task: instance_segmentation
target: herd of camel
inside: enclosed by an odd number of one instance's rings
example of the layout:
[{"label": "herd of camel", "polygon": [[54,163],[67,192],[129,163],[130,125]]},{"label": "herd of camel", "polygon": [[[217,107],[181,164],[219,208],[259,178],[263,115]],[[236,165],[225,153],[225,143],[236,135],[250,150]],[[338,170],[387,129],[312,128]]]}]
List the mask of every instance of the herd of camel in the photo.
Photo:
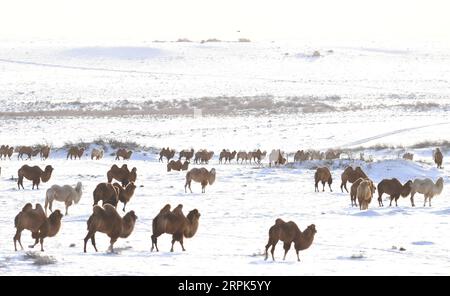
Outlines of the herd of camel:
[{"label": "herd of camel", "polygon": [[[129,170],[126,163],[119,167],[114,164],[106,174],[107,182],[99,183],[93,191],[93,204],[92,213],[87,222],[87,234],[84,240],[84,253],[89,239],[97,252],[95,233],[102,232],[109,236],[110,240],[109,250],[113,251],[113,246],[118,238],[126,238],[132,233],[137,217],[134,211],[129,211],[122,218],[116,210],[119,202],[123,203],[124,212],[136,189],[137,168]],[[376,186],[360,167],[348,166],[341,175],[341,192],[345,189],[348,193],[347,183],[351,183],[350,196],[352,206],[359,206],[361,210],[367,209],[376,190],[378,190],[378,204],[383,207],[382,196],[386,192],[390,197],[390,207],[395,200],[396,207],[399,196],[406,197],[410,195],[411,205],[414,206],[414,195],[419,192],[425,196],[424,207],[427,199],[431,207],[431,199],[443,191],[443,178],[439,178],[435,183],[429,178],[410,180],[402,185],[398,179],[384,179]],[[65,215],[68,215],[68,208],[73,204],[77,204],[82,197],[82,185],[79,181],[74,187],[67,185],[62,186],[54,185],[47,189],[44,208],[37,202],[34,209],[31,203],[27,203],[13,220],[16,230],[13,240],[17,252],[17,241],[22,249],[21,234],[24,229],[31,231],[35,247],[40,242],[42,252],[44,238],[56,236],[61,227],[62,213],[58,210],[52,211],[53,201],[65,202]],[[171,206],[167,203],[154,218],[152,224],[152,250],[159,251],[156,238],[165,233],[172,235],[172,253],[175,242],[179,242],[184,252],[183,238],[192,238],[198,229],[200,214],[196,208],[184,215],[181,204],[171,210]],[[269,239],[265,249],[265,259],[268,259],[268,250],[270,246],[273,261],[275,246],[280,239],[284,243],[285,257],[293,242],[299,262],[299,251],[311,247],[316,231],[315,225],[311,224],[302,232],[294,221],[286,222],[279,218],[269,230]],[[214,153],[206,150],[201,150],[194,154],[194,150],[181,150],[178,161],[172,160],[176,152],[164,147],[160,153],[160,160],[167,159],[167,170],[188,170],[189,161],[193,158],[195,163],[208,163]],[[18,171],[18,188],[24,188],[23,183],[24,178],[32,181],[32,189],[39,189],[40,182],[49,182],[54,168],[48,164],[43,170],[37,166],[23,165]],[[194,168],[186,173],[185,193],[188,187],[192,193],[191,181],[201,183],[203,193],[205,193],[205,187],[214,183],[216,175],[216,169]],[[232,152],[224,149],[220,154],[219,162],[229,162],[237,156],[237,160],[259,163],[266,155],[266,151]],[[326,182],[331,190],[332,176],[328,167],[318,167],[314,175],[315,183],[315,191],[319,191],[318,184],[322,183],[324,192]],[[295,161],[319,158],[324,159],[339,158],[339,153],[332,151],[321,153],[297,151],[294,158]],[[17,150],[20,159],[25,153],[30,158],[39,154],[43,160],[48,158],[50,149],[47,145],[38,151],[24,147]],[[273,150],[269,156],[269,164],[281,165],[288,161],[280,150]],[[82,158],[85,148],[71,147],[67,154],[67,158]],[[442,168],[443,156],[438,147],[433,153],[434,160],[438,168]],[[119,149],[116,154],[116,158],[130,159],[132,152],[125,149]],[[0,156],[11,156],[14,147],[1,146]],[[103,149],[92,149],[91,159],[99,159],[103,157]],[[47,208],[52,213],[47,217]],[[180,158],[185,158],[184,164]],[[102,200],[102,206],[97,205]]]},{"label": "herd of camel", "polygon": [[[410,196],[411,206],[414,207],[414,194],[419,193],[424,195],[424,206],[426,206],[426,201],[431,207],[431,199],[442,192],[444,183],[442,177],[438,178],[435,183],[429,178],[422,179],[418,178],[413,181],[409,180],[403,184],[396,178],[381,180],[376,187],[374,183],[359,166],[355,168],[348,166],[341,175],[341,183],[340,188],[343,193],[344,188],[348,193],[347,182],[353,183],[350,189],[351,206],[359,206],[361,210],[366,210],[372,199],[374,193],[378,189],[378,203],[380,207],[384,206],[382,200],[382,196],[385,192],[390,198],[390,206],[392,206],[392,201],[395,201],[395,205],[398,206],[397,202],[400,196],[405,197]],[[318,185],[320,181],[323,186],[323,191],[325,191],[325,184],[327,183],[331,192],[332,176],[330,171],[326,166],[317,168],[314,176],[315,180],[315,192],[319,191]],[[443,155],[439,148],[432,152],[434,160],[438,168],[442,168]]]}]

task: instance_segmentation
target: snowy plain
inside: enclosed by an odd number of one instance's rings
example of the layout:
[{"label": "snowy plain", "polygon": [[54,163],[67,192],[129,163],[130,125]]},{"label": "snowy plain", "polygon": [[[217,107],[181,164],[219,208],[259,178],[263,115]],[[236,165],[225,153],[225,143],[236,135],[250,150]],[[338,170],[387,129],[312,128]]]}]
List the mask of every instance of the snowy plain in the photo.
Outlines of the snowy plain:
[{"label": "snowy plain", "polygon": [[[444,149],[444,169],[438,170],[432,162],[432,145],[421,148],[407,148],[417,143],[448,140],[450,105],[450,54],[443,48],[400,48],[361,46],[309,46],[291,43],[201,43],[144,42],[130,46],[111,44],[72,44],[47,41],[24,43],[5,41],[0,44],[0,90],[1,117],[0,143],[16,146],[48,143],[54,148],[48,160],[18,161],[15,153],[12,160],[1,160],[0,193],[0,274],[5,275],[292,275],[449,275],[450,265],[449,238],[449,150]],[[107,253],[108,241],[106,235],[97,234],[98,254],[89,244],[87,255],[82,252],[87,220],[91,212],[92,193],[97,183],[106,181],[106,172],[115,161],[108,151],[104,159],[94,162],[86,156],[81,160],[65,160],[65,151],[56,149],[67,142],[92,141],[99,138],[132,141],[152,149],[134,153],[127,166],[138,168],[137,191],[126,209],[136,211],[138,218],[134,232],[129,238],[117,240],[117,254]],[[13,218],[26,202],[44,203],[46,189],[55,184],[72,184],[83,182],[83,196],[79,204],[71,207],[58,236],[45,240],[45,252],[14,251],[12,238],[14,234]],[[361,165],[376,184],[384,178],[397,177],[400,181],[428,177],[435,180],[442,175],[445,185],[442,194],[432,200],[432,207],[422,207],[422,196],[416,194],[416,207],[412,208],[408,198],[400,198],[398,207],[379,208],[374,200],[366,212],[351,207],[349,195],[339,191],[340,175],[346,165]],[[261,166],[246,164],[218,164],[217,154],[224,148],[235,150],[271,149],[278,148],[291,153],[299,149],[359,148],[374,161],[364,162],[343,159],[330,162],[314,161],[269,169],[266,158]],[[199,183],[193,183],[193,194],[184,192],[185,172],[166,172],[166,165],[158,162],[155,150],[168,146],[179,150],[187,148],[214,150],[215,156],[207,168],[216,167],[218,180],[202,194]],[[184,213],[196,207],[201,213],[199,230],[193,238],[185,240],[186,253],[177,244],[174,253],[169,253],[171,236],[163,234],[159,239],[160,253],[150,253],[152,219],[166,203],[184,205]],[[282,262],[282,243],[278,244],[275,254],[277,261],[264,261],[263,253],[269,230],[276,218],[295,221],[302,230],[314,223],[318,231],[312,246],[299,254],[302,262],[296,262],[294,249]],[[52,178],[37,190],[31,190],[31,182],[25,181],[25,190],[17,190],[17,171],[24,163],[41,166],[51,164],[55,169]],[[330,166],[333,177],[333,192],[314,193],[313,170],[320,165]],[[406,151],[415,153],[415,162],[402,160],[398,156]],[[22,238],[24,247],[32,242],[29,232],[24,231]],[[407,147],[375,149],[381,145]],[[321,57],[312,57],[314,50],[321,51]]]}]

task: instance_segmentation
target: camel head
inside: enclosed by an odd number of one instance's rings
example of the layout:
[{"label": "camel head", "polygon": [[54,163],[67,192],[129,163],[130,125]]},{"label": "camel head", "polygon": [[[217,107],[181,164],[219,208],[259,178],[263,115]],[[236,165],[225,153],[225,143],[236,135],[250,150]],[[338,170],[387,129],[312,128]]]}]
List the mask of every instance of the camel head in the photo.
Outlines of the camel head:
[{"label": "camel head", "polygon": [[134,211],[133,210],[129,212],[122,218],[125,220],[131,220],[131,221],[135,222],[138,218]]},{"label": "camel head", "polygon": [[313,236],[316,232],[317,234],[317,231],[315,225],[316,224],[313,224],[309,225],[305,231],[305,232],[309,232],[313,234]]},{"label": "camel head", "polygon": [[58,210],[53,211],[50,215],[48,219],[49,219],[51,223],[53,223],[61,221],[61,220],[63,216],[61,212],[57,209]]},{"label": "camel head", "polygon": [[201,215],[197,209],[193,209],[195,210],[192,210],[188,213],[187,218],[191,223],[192,221],[196,220],[198,221]]},{"label": "camel head", "polygon": [[443,188],[443,178],[441,177],[436,181],[436,185],[438,188],[438,193],[440,194],[442,192]]},{"label": "camel head", "polygon": [[403,185],[402,191],[401,193],[402,197],[405,197],[409,195],[411,191],[412,187],[412,182],[413,181],[409,180]]},{"label": "camel head", "polygon": [[44,182],[44,183],[48,181],[51,177],[51,175],[54,169],[53,168],[51,165],[47,165],[45,168],[44,172],[41,177],[42,182]]},{"label": "camel head", "polygon": [[77,204],[81,198],[82,194],[82,183],[80,182],[78,182],[75,187],[75,191],[79,194],[78,195],[74,200],[75,204]]},{"label": "camel head", "polygon": [[216,171],[213,167],[209,173],[208,180],[208,182],[211,186],[215,181],[216,175]]}]

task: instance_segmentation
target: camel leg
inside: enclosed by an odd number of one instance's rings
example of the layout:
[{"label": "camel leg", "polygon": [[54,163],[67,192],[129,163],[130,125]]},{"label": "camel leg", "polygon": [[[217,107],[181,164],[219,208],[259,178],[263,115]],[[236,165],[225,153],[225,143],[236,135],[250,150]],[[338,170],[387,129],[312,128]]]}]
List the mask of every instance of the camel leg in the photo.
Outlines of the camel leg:
[{"label": "camel leg", "polygon": [[395,200],[396,207],[398,207],[397,200],[398,202],[399,196],[397,196],[396,195]]},{"label": "camel leg", "polygon": [[159,250],[157,246],[157,236],[153,234],[151,237],[152,241],[151,253],[152,251],[153,253],[154,248],[156,248],[156,251],[159,252]]},{"label": "camel leg", "polygon": [[381,194],[379,191],[378,203],[379,201],[379,207],[383,207],[384,206],[382,200],[382,193],[383,195],[382,191]]},{"label": "camel leg", "polygon": [[392,197],[394,196],[390,196],[390,206],[389,204],[390,208],[392,206],[392,202],[394,198]]},{"label": "camel leg", "polygon": [[184,247],[183,240],[183,234],[180,238],[179,242],[180,242],[182,249],[182,251],[186,251]]},{"label": "camel leg", "polygon": [[170,252],[174,252],[174,247],[173,249],[174,245],[174,244],[176,240],[174,238],[172,239],[172,243],[171,247]]},{"label": "camel leg", "polygon": [[273,261],[275,261],[274,257],[274,253],[276,244],[273,244],[271,249],[271,253]]},{"label": "camel leg", "polygon": [[126,201],[124,204],[123,211],[123,212],[127,211],[125,209],[126,205]]},{"label": "camel leg", "polygon": [[296,251],[298,262],[300,262],[301,261],[299,257],[299,251],[297,248]]},{"label": "camel leg", "polygon": [[332,184],[328,183],[330,191],[331,193],[332,191],[331,185]]},{"label": "camel leg", "polygon": [[322,181],[323,189],[323,193],[325,190],[324,191],[325,184],[325,183],[326,182]]},{"label": "camel leg", "polygon": [[35,238],[35,243],[33,245],[29,245],[29,248],[34,248],[39,242],[39,237],[38,233],[32,233],[32,237]]},{"label": "camel leg", "polygon": [[267,260],[268,258],[268,250],[271,245],[272,245],[270,239],[269,240],[269,241],[265,247],[265,259],[263,260]]},{"label": "camel leg", "polygon": [[91,239],[91,240],[92,243],[97,253],[97,250],[95,246],[95,239],[92,239],[94,237],[95,233],[95,231],[93,231],[89,230],[85,238],[84,239],[84,253],[86,253],[86,246],[89,239]]},{"label": "camel leg", "polygon": [[429,203],[429,207],[431,207],[431,197],[429,195],[428,199]]},{"label": "camel leg", "polygon": [[291,246],[291,243],[293,242],[285,242],[284,245],[284,249],[285,251],[283,259],[284,261],[286,258],[286,256]]},{"label": "camel leg", "polygon": [[414,200],[414,194],[416,193],[411,193],[410,202],[411,200],[411,206],[414,207],[415,207]]},{"label": "camel leg", "polygon": [[41,249],[42,252],[44,252],[43,243],[44,239],[42,236],[39,241],[40,241]]},{"label": "camel leg", "polygon": [[112,252],[110,253],[114,253],[113,246],[114,244],[117,240],[117,238],[111,238],[110,243],[110,247],[108,249]]},{"label": "camel leg", "polygon": [[345,181],[344,186],[344,188],[348,194],[348,190],[346,185],[347,183]]},{"label": "camel leg", "polygon": [[190,180],[188,184],[188,188],[189,188],[191,193],[192,193],[191,184],[192,181]]},{"label": "camel leg", "polygon": [[67,217],[68,213],[68,209],[71,204],[72,206],[72,201],[66,201],[65,204],[65,214]]},{"label": "camel leg", "polygon": [[14,243],[15,251],[17,251],[16,242],[18,241],[21,248],[23,251],[23,247],[21,243],[21,234],[22,230],[17,228],[16,233],[13,239],[14,239]]},{"label": "camel leg", "polygon": [[315,192],[319,192],[318,186],[318,182],[315,182]]}]

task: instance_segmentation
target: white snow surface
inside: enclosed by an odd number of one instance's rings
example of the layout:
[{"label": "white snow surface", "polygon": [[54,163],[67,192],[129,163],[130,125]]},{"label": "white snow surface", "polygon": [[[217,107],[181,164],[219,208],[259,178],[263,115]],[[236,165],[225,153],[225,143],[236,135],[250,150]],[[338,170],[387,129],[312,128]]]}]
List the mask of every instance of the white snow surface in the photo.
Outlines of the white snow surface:
[{"label": "white snow surface", "polygon": [[[437,169],[432,161],[432,145],[417,149],[365,149],[364,154],[373,158],[371,163],[349,160],[313,161],[269,169],[266,158],[262,166],[246,164],[218,164],[217,156],[223,148],[234,150],[279,149],[292,153],[300,149],[347,148],[383,144],[407,147],[420,142],[448,140],[450,101],[450,56],[447,49],[424,47],[399,48],[364,46],[318,46],[294,43],[204,43],[144,42],[133,44],[93,44],[46,41],[14,42],[0,42],[0,121],[0,144],[17,146],[49,143],[53,148],[49,160],[18,161],[16,153],[11,160],[0,160],[0,275],[338,275],[449,275],[450,265],[449,238],[449,152],[444,148],[444,169]],[[126,210],[135,210],[138,218],[134,231],[128,239],[119,239],[115,245],[116,253],[107,252],[109,239],[103,234],[96,234],[98,253],[88,243],[88,252],[83,254],[83,239],[86,234],[86,222],[92,211],[92,192],[97,184],[106,181],[106,173],[113,163],[120,165],[125,161],[115,161],[108,150],[104,159],[92,162],[87,155],[81,160],[65,160],[65,150],[56,150],[67,142],[92,141],[99,138],[133,142],[150,147],[211,149],[216,153],[207,168],[216,168],[217,180],[203,195],[199,183],[193,183],[193,194],[184,192],[185,172],[169,172],[151,151],[135,151],[127,165],[138,169],[137,189]],[[408,197],[399,199],[399,207],[379,207],[375,198],[366,212],[351,207],[349,195],[339,190],[341,172],[348,165],[361,165],[376,184],[385,178],[397,177],[401,182],[416,178],[444,178],[444,191],[433,199],[431,207],[423,207],[423,195],[415,195],[416,207],[412,208]],[[29,231],[23,231],[22,240],[25,250],[13,252],[14,217],[27,202],[44,204],[46,190],[52,185],[76,184],[80,180],[83,184],[83,195],[79,204],[70,207],[57,236],[45,239],[45,252],[26,248],[32,241]],[[178,242],[173,253],[169,252],[171,236],[166,234],[158,237],[160,252],[150,252],[152,219],[167,202],[174,207],[181,203],[186,214],[195,207],[201,213],[199,230],[193,238],[185,239],[186,252],[182,252]],[[277,245],[274,262],[263,257],[269,229],[277,218],[295,221],[303,231],[310,224],[316,224],[317,232],[311,248],[300,252],[301,262],[297,262],[293,247],[284,262],[282,242]],[[31,190],[31,181],[24,180],[25,190],[17,190],[17,170],[25,163],[42,167],[50,163],[55,169],[49,183],[41,183],[40,190]],[[333,192],[314,192],[314,173],[316,166],[330,166],[333,178]],[[405,151],[414,153],[414,162],[402,160],[398,157]],[[321,57],[311,57],[314,50],[320,50]],[[54,208],[63,209],[63,203],[54,202]]]}]

